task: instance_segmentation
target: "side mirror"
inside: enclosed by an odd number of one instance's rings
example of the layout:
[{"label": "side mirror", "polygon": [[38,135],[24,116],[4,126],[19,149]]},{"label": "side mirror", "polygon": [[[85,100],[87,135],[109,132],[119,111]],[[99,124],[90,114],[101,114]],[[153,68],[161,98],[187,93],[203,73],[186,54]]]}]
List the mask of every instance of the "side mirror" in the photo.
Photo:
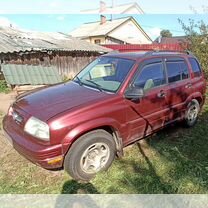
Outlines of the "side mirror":
[{"label": "side mirror", "polygon": [[138,100],[144,96],[144,90],[141,88],[136,87],[132,87],[128,89],[125,93],[125,98],[127,99],[134,100]]}]

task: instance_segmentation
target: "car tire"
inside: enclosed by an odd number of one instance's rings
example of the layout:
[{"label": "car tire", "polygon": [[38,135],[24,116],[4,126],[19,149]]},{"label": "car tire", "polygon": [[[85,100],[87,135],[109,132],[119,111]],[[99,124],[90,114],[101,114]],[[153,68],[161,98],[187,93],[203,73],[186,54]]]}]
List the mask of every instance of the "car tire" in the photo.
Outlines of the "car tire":
[{"label": "car tire", "polygon": [[195,99],[193,99],[188,105],[186,110],[185,113],[184,123],[186,127],[192,127],[196,124],[198,117],[198,115],[200,111],[200,107],[199,102]]},{"label": "car tire", "polygon": [[88,181],[95,177],[96,173],[106,170],[110,167],[115,157],[116,153],[116,146],[113,138],[111,134],[103,130],[96,130],[88,133],[84,135],[79,138],[73,143],[65,157],[64,164],[64,168],[69,175],[75,180]]}]

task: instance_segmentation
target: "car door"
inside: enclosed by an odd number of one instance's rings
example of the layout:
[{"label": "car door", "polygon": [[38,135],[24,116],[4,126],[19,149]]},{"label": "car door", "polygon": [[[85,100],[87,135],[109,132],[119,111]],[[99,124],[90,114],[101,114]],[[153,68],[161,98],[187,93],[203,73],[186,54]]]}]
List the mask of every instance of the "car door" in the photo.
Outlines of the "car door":
[{"label": "car door", "polygon": [[174,121],[174,120],[179,118],[181,114],[181,113],[185,108],[185,104],[188,97],[192,92],[192,87],[189,70],[186,60],[182,58],[178,57],[172,57],[170,58],[166,58],[165,60],[165,64],[167,72],[169,87],[170,94],[168,103],[170,111],[169,117],[169,121]]},{"label": "car door", "polygon": [[133,142],[133,141],[148,135],[157,129],[163,126],[168,115],[168,96],[169,91],[168,90],[166,74],[163,63],[162,59],[156,58],[143,62],[138,69],[137,72],[131,82],[129,87],[134,86],[144,89],[144,96],[137,101],[131,100],[126,99],[127,107],[127,117],[128,125],[127,123],[129,134],[129,142]]}]

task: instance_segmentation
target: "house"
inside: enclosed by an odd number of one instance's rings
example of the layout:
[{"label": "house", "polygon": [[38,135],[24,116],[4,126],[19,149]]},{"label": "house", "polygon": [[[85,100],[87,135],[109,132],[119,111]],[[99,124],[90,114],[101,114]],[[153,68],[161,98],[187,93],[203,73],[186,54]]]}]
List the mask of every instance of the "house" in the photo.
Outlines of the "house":
[{"label": "house", "polygon": [[116,5],[107,6],[105,2],[104,1],[100,1],[100,7],[96,9],[92,9],[86,10],[81,11],[81,14],[144,14],[144,12],[140,6],[135,2],[126,4]]},{"label": "house", "polygon": [[0,72],[9,84],[13,86],[18,85],[30,85],[53,84],[61,81],[64,76],[72,77],[91,61],[101,54],[109,52],[110,50],[104,47],[81,40],[77,39],[65,34],[56,32],[49,33],[23,30],[10,27],[0,27]]},{"label": "house", "polygon": [[181,36],[165,37],[160,37],[162,36],[158,37],[155,41],[154,39],[154,43],[165,44],[182,44],[187,42],[187,37],[185,36]]},{"label": "house", "polygon": [[107,44],[151,44],[152,42],[151,38],[148,35],[137,22],[133,17],[127,17],[109,20],[107,20],[105,16],[101,15],[100,17],[100,21],[88,23],[86,23],[82,25],[81,26],[70,33],[71,36],[84,40],[85,40],[91,43],[102,44],[102,45]]}]

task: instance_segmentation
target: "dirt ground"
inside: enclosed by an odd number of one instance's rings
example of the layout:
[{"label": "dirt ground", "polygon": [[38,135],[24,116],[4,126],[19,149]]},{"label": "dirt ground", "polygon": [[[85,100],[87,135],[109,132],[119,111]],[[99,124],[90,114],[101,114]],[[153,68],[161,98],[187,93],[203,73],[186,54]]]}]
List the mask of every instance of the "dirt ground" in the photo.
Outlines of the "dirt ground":
[{"label": "dirt ground", "polygon": [[[13,92],[11,92],[7,94],[1,93],[0,94],[0,120],[2,120],[4,114],[6,114],[10,105],[14,100],[16,96],[17,95]],[[12,151],[13,148],[9,144],[4,138],[3,131],[1,129],[1,125],[3,124],[0,124],[0,145],[2,148],[0,152],[0,159],[4,156],[11,151]]]},{"label": "dirt ground", "polygon": [[7,94],[1,93],[0,94],[0,112],[4,113],[4,115],[7,111],[10,105],[14,100],[16,96],[15,92],[11,92]]}]

